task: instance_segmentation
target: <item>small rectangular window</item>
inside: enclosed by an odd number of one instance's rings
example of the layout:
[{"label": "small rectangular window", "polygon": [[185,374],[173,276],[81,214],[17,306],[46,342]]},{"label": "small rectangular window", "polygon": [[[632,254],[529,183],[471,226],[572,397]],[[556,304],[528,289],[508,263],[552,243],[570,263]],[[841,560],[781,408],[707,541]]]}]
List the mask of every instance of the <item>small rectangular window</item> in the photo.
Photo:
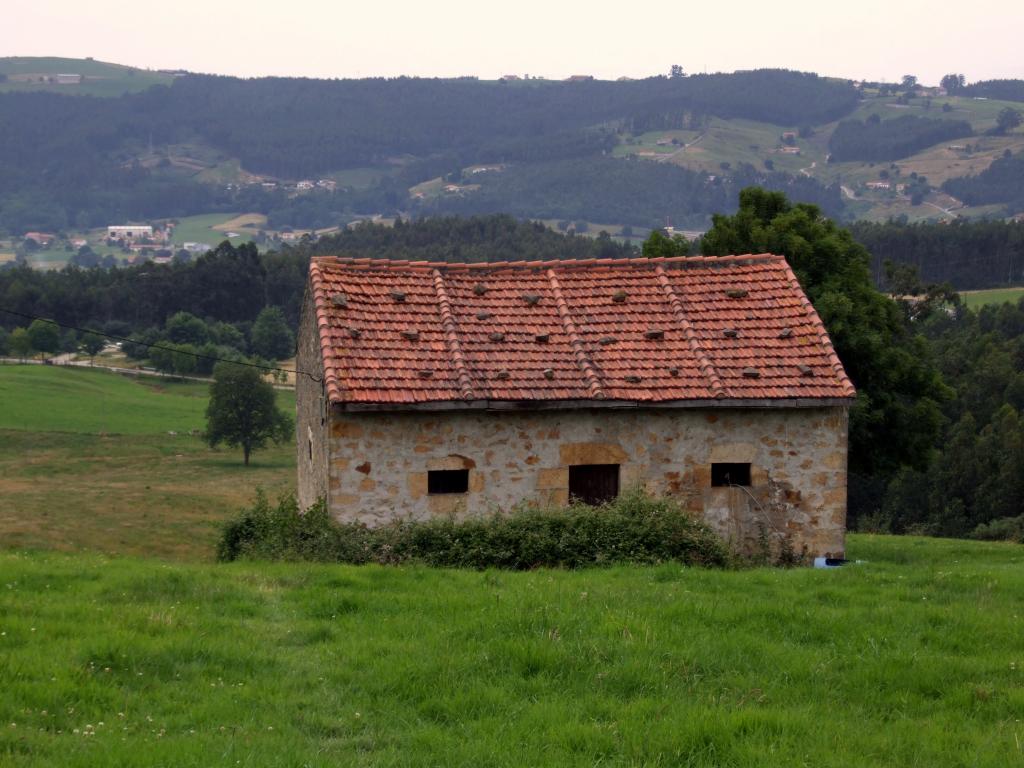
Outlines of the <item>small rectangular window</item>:
[{"label": "small rectangular window", "polygon": [[711,486],[716,487],[741,486],[749,486],[751,479],[751,463],[713,463],[711,469]]},{"label": "small rectangular window", "polygon": [[438,470],[428,471],[428,494],[432,495],[443,494],[463,494],[468,492],[468,469],[459,469],[457,470]]},{"label": "small rectangular window", "polygon": [[596,506],[615,499],[619,493],[619,464],[595,464],[593,465],[577,465],[569,467],[569,492],[570,500]]}]

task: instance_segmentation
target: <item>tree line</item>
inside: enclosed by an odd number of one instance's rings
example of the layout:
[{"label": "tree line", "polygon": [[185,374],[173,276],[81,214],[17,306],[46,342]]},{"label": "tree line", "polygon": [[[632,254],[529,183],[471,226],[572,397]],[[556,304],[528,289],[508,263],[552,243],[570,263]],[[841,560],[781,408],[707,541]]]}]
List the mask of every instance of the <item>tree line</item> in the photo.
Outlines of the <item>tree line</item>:
[{"label": "tree line", "polygon": [[834,161],[864,161],[873,162],[898,160],[919,152],[937,143],[972,135],[972,127],[968,121],[927,118],[911,115],[885,120],[880,119],[877,115],[871,115],[866,121],[846,120],[839,123],[829,141],[829,150]]},{"label": "tree line", "polygon": [[888,262],[913,266],[925,283],[947,283],[959,290],[983,289],[1024,284],[1024,222],[995,220],[958,220],[947,223],[909,223],[893,221],[882,223],[858,221],[849,225],[853,235],[872,254],[872,273],[877,285],[887,289],[891,287],[883,266]]},{"label": "tree line", "polygon": [[705,227],[714,211],[734,211],[738,190],[745,186],[757,184],[780,190],[798,199],[817,204],[831,215],[841,217],[844,207],[839,185],[826,186],[809,177],[757,169],[747,163],[715,177],[667,163],[655,163],[639,159],[617,159],[603,157],[585,160],[570,160],[544,164],[509,167],[500,173],[479,174],[479,189],[465,195],[449,195],[414,205],[413,210],[419,213],[473,215],[504,211],[516,216],[618,223],[649,228],[664,226],[667,220],[676,226]]}]

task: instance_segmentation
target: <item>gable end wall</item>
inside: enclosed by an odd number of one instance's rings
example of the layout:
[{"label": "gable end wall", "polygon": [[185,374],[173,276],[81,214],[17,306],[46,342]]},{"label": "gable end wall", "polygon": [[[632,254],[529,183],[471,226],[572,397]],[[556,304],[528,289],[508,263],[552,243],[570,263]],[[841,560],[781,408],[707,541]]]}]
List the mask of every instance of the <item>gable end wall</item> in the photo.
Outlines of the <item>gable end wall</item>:
[{"label": "gable end wall", "polygon": [[315,310],[308,287],[301,307],[296,364],[297,371],[312,372],[320,381],[315,381],[308,376],[296,374],[296,453],[298,479],[297,492],[300,509],[306,509],[319,498],[326,498],[328,487],[328,409],[325,388],[323,382],[323,366]]}]

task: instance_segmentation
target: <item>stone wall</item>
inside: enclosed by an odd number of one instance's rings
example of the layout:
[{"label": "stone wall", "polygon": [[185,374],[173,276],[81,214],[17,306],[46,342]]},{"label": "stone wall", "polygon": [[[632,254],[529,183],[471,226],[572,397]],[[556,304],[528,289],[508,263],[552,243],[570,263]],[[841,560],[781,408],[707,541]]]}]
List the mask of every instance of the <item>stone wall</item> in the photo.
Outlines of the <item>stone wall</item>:
[{"label": "stone wall", "polygon": [[[296,378],[296,441],[298,476],[297,496],[301,508],[306,509],[319,498],[326,497],[328,488],[328,454],[327,405],[324,384],[300,374]],[[310,372],[319,378],[323,379],[323,366],[314,308],[308,290],[301,310],[296,363],[296,370]]]},{"label": "stone wall", "polygon": [[[332,512],[339,520],[378,525],[394,518],[420,519],[449,514],[464,516],[508,509],[519,503],[563,505],[567,502],[570,464],[620,464],[620,487],[642,486],[650,494],[672,496],[744,551],[756,550],[765,536],[777,545],[783,540],[811,555],[843,555],[846,511],[847,413],[844,407],[790,409],[594,409],[517,412],[459,412],[331,413],[329,426],[328,495]],[[427,471],[441,469],[468,469],[469,489],[465,494],[428,495]],[[751,463],[751,485],[743,488],[711,486],[711,464],[718,462]],[[300,497],[307,505],[320,480],[311,479],[304,485],[300,470]],[[299,462],[308,461],[305,437],[300,434]]]}]

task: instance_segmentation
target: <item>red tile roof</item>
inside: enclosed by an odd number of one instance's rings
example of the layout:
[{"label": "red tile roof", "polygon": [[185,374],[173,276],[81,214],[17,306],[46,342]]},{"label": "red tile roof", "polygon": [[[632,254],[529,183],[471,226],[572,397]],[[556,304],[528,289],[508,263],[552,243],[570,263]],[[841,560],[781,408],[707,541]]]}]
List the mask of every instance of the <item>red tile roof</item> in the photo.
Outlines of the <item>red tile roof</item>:
[{"label": "red tile roof", "polygon": [[405,407],[427,404],[469,407],[505,404],[685,404],[747,402],[807,403],[850,398],[855,394],[820,320],[783,257],[766,254],[746,256],[457,264],[324,257],[313,259],[309,273],[330,402],[355,405]]}]

